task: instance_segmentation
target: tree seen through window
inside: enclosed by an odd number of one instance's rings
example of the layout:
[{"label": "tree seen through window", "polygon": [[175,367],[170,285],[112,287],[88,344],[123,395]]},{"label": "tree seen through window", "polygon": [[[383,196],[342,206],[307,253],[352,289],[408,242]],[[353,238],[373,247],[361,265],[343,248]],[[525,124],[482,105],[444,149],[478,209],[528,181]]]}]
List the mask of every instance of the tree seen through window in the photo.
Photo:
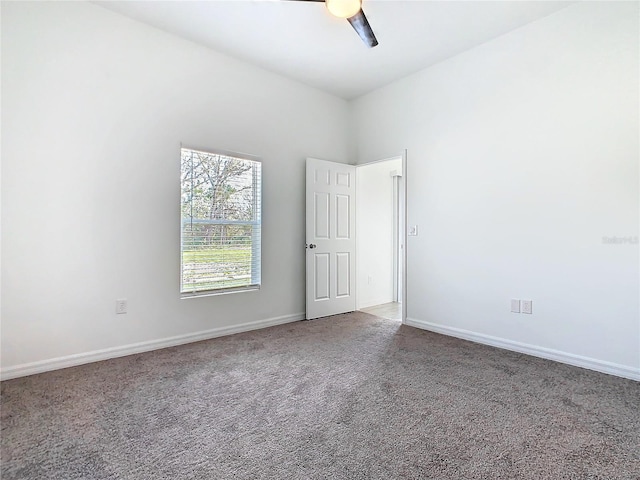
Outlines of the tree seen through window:
[{"label": "tree seen through window", "polygon": [[181,247],[181,292],[186,294],[214,290],[258,286],[260,282],[260,238],[261,222],[260,199],[261,165],[258,161],[226,155],[183,148],[181,152],[181,216],[182,224]]}]

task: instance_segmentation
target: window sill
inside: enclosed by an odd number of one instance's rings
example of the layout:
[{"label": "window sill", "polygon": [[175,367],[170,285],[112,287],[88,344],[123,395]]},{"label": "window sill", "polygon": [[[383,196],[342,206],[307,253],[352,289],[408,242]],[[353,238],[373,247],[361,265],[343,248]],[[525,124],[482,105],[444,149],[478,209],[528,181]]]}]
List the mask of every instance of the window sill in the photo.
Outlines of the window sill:
[{"label": "window sill", "polygon": [[188,299],[206,297],[225,295],[239,293],[247,292],[251,292],[260,290],[260,285],[253,286],[236,288],[220,290],[212,290],[199,292],[189,293],[180,293],[180,300]]}]

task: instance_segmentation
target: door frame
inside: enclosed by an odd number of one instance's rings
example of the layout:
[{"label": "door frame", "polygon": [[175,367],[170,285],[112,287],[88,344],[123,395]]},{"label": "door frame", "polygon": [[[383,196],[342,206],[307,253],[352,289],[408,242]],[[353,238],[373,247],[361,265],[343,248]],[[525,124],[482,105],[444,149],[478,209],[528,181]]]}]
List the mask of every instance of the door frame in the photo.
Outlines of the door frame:
[{"label": "door frame", "polygon": [[402,267],[402,263],[401,252],[404,247],[404,243],[401,238],[402,228],[404,222],[402,216],[403,209],[402,202],[402,176],[396,172],[392,172],[393,192],[393,258],[393,293],[392,298],[394,302],[402,303],[402,290],[403,282],[401,277]]},{"label": "door frame", "polygon": [[408,307],[407,301],[408,283],[408,264],[407,260],[408,256],[408,175],[408,150],[404,149],[402,153],[402,164],[403,166],[401,186],[401,202],[403,205],[403,229],[401,237],[402,237],[404,246],[401,257],[402,263],[402,304],[401,308],[402,314],[401,316],[403,324],[406,324]]}]

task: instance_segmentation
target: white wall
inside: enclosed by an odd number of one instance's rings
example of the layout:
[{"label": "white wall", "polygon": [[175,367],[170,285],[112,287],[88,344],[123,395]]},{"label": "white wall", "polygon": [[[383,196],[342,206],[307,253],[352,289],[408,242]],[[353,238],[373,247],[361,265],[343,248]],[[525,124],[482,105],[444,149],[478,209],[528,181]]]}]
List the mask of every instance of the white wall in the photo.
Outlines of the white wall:
[{"label": "white wall", "polygon": [[[639,244],[603,244],[603,237],[637,237],[639,218],[639,153],[638,2],[581,2],[354,101],[354,118],[360,159],[382,157],[408,148],[408,225],[419,224],[419,236],[408,238],[408,316],[411,324],[640,379]],[[510,314],[510,298],[533,299],[533,315]]]},{"label": "white wall", "polygon": [[396,159],[364,165],[358,165],[356,174],[357,180],[356,220],[357,294],[358,308],[393,302],[393,204],[393,179],[390,172],[402,173],[402,157]]},{"label": "white wall", "polygon": [[[304,310],[304,158],[311,156],[346,162],[351,147],[345,134],[350,126],[347,102],[250,66],[87,3],[2,3],[2,372],[25,373],[24,365],[53,359],[237,325],[258,320],[290,321],[301,317]],[[263,158],[263,288],[258,292],[179,300],[179,142],[189,146],[251,153]],[[129,300],[129,314],[115,316],[115,298]]]}]

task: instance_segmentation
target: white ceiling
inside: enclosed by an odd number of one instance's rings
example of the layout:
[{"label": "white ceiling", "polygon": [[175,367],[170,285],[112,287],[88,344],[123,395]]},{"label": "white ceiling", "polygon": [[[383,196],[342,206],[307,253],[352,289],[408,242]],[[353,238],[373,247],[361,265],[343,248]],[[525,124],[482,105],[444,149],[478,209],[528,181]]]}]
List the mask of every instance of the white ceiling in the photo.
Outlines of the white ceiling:
[{"label": "white ceiling", "polygon": [[573,2],[563,1],[458,1],[402,0],[364,0],[363,9],[380,44],[372,49],[366,47],[346,20],[331,16],[323,3],[301,1],[255,0],[209,0],[205,1],[97,1],[101,6],[237,58],[347,99],[352,99],[556,11]]}]

